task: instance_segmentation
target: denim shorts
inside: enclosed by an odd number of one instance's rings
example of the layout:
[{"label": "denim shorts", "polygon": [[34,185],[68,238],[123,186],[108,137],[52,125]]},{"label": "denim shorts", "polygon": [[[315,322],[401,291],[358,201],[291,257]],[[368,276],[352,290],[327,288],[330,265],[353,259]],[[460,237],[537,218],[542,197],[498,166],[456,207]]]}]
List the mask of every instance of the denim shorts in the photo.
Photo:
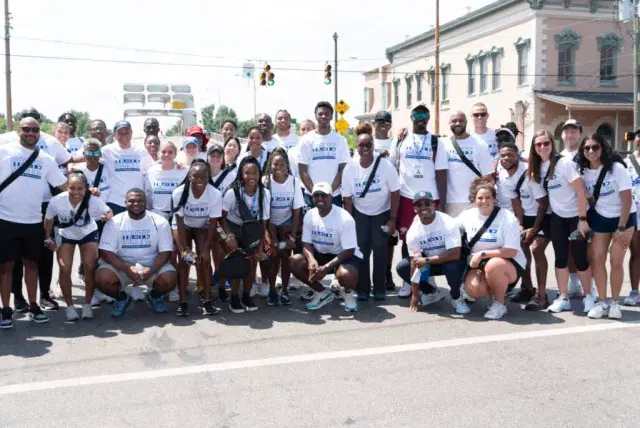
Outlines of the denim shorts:
[{"label": "denim shorts", "polygon": [[99,239],[99,231],[95,230],[79,240],[74,240],[61,237],[61,243],[64,244],[76,245],[81,246],[88,243],[97,243]]},{"label": "denim shorts", "polygon": [[[597,213],[595,209],[590,209],[587,214],[588,223],[593,232],[600,233],[615,233],[617,230],[619,222],[619,217],[611,218],[605,217]],[[635,226],[637,227],[637,218],[636,213],[630,213],[625,229]]]}]

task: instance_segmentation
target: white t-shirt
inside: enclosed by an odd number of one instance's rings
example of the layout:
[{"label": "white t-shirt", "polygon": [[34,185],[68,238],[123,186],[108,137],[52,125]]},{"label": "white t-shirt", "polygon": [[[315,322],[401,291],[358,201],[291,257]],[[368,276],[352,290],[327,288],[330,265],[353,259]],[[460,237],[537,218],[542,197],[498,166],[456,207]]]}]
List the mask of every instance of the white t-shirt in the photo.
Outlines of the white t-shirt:
[{"label": "white t-shirt", "polygon": [[[474,253],[504,248],[515,249],[517,253],[514,259],[523,269],[526,268],[526,258],[521,248],[520,235],[520,226],[518,221],[514,214],[507,210],[501,209],[492,223],[471,250]],[[466,233],[468,241],[471,241],[477,232],[487,220],[488,216],[482,216],[477,208],[471,208],[462,212],[457,219],[459,225]]]},{"label": "white t-shirt", "polygon": [[104,163],[111,171],[111,191],[107,202],[113,203],[124,207],[126,194],[132,188],[144,189],[144,173],[155,163],[151,157],[145,149],[138,147],[132,146],[126,149],[122,149],[116,140],[102,149],[102,158]]},{"label": "white t-shirt", "polygon": [[[98,184],[98,189],[100,192],[100,199],[106,203],[107,202],[111,187],[110,186],[110,169],[103,165],[103,169],[100,181]],[[90,171],[87,167],[85,163],[81,170],[87,178],[90,187],[95,187],[93,186],[98,170],[97,168],[95,171]]]},{"label": "white t-shirt", "polygon": [[437,211],[435,217],[431,224],[426,225],[419,221],[413,222],[408,231],[406,240],[409,253],[411,255],[419,253],[427,257],[437,256],[451,249],[461,247],[461,240],[460,229],[455,219],[444,213]]},{"label": "white t-shirt", "polygon": [[[98,229],[95,219],[99,220],[102,215],[110,211],[110,209],[99,197],[91,196],[89,199],[88,208],[78,221],[74,224],[66,228],[56,229],[62,238],[73,240],[80,240]],[[62,192],[52,198],[47,208],[45,216],[47,220],[57,217],[59,223],[63,223],[72,222],[82,202],[79,202],[75,208],[71,205],[68,192]]]},{"label": "white t-shirt", "polygon": [[[471,183],[477,176],[459,157],[450,139],[445,139],[445,148],[448,158],[447,191],[447,203],[464,203],[468,202],[470,187]],[[494,172],[493,165],[493,159],[490,154],[487,144],[476,136],[469,136],[468,138],[457,141],[463,153],[484,177]]]},{"label": "white t-shirt", "polygon": [[278,147],[283,147],[282,143],[277,138],[276,140],[275,135],[272,139],[267,141],[263,141],[262,147],[268,152],[270,153]]},{"label": "white t-shirt", "polygon": [[569,151],[568,149],[564,149],[560,154],[570,159],[570,160],[574,160],[575,157],[578,152],[579,149],[577,149],[573,151]]},{"label": "white t-shirt", "polygon": [[188,173],[188,168],[180,169],[175,166],[170,170],[164,170],[160,164],[156,164],[149,168],[145,175],[145,190],[148,199],[147,204],[148,208],[154,212],[167,218],[166,212],[171,211],[171,196],[173,192],[182,182]]},{"label": "white t-shirt", "polygon": [[[298,165],[300,158],[299,145],[291,148],[288,152],[289,163],[290,163],[291,174],[299,180],[299,174]],[[302,184],[301,182],[301,186],[304,187]]]},{"label": "white t-shirt", "polygon": [[[599,197],[596,203],[595,209],[597,213],[604,217],[611,218],[616,218],[620,217],[622,207],[622,203],[619,192],[632,189],[632,184],[630,175],[627,169],[621,163],[613,162],[613,170],[606,173],[601,188]],[[598,169],[593,169],[585,168],[583,174],[583,178],[587,192],[587,197],[593,197],[593,191],[602,168],[602,164]],[[631,205],[631,213],[636,213],[636,206],[633,202]]]},{"label": "white t-shirt", "polygon": [[374,178],[368,191],[364,198],[360,197],[372,172],[375,161],[367,168],[360,167],[360,164],[351,163],[344,169],[342,180],[342,197],[352,197],[353,204],[356,210],[368,216],[375,216],[391,209],[391,192],[397,192],[400,188],[398,175],[393,165],[386,158],[381,158],[379,166]]},{"label": "white t-shirt", "polygon": [[[206,187],[204,192],[199,198],[195,198],[191,187],[189,190],[189,194],[185,205],[176,212],[175,216],[183,217],[185,226],[192,228],[203,228],[207,227],[210,218],[220,218],[222,209],[222,196],[216,188],[209,184]],[[172,194],[174,207],[178,207],[185,185],[181,185],[174,190]],[[174,223],[174,228],[176,228],[177,219]]]},{"label": "white t-shirt", "polygon": [[517,183],[522,176],[522,175],[526,174],[527,166],[526,162],[519,162],[517,169],[513,176],[509,176],[508,171],[500,166],[498,168],[498,174],[496,182],[496,186],[498,205],[503,208],[513,212],[512,201]]},{"label": "white t-shirt", "polygon": [[100,240],[99,249],[113,252],[126,263],[130,265],[140,264],[147,267],[151,267],[155,259],[160,252],[173,252],[173,240],[170,226],[167,220],[157,214],[147,211],[142,219],[136,220],[130,218],[127,211],[115,216],[105,224]]},{"label": "white t-shirt", "polygon": [[[41,134],[37,146],[41,150],[53,157],[61,172],[65,177],[67,174],[67,168],[66,164],[72,159],[72,155],[59,143],[57,139]],[[43,183],[44,185],[43,202],[48,202],[52,196],[48,183]]]},{"label": "white t-shirt", "polygon": [[[636,171],[631,161],[628,158],[625,160],[628,166],[628,170],[631,178],[632,186],[632,193],[633,201],[635,202],[637,211],[638,220],[640,220],[640,175]],[[636,158],[640,164],[640,159]],[[635,156],[632,153],[631,156]]]},{"label": "white t-shirt", "polygon": [[[389,151],[389,161],[395,166],[395,158],[391,158],[391,148],[394,141],[392,138],[384,139],[385,140],[374,139],[374,146],[373,151],[374,153],[374,157],[378,156],[382,151]],[[352,158],[354,163],[359,164],[360,156],[356,148],[353,154]]]},{"label": "white t-shirt", "polygon": [[[42,222],[42,205],[45,186],[51,185],[57,187],[66,183],[66,179],[59,169],[54,159],[45,152],[40,151],[38,156],[34,161],[22,174],[0,193],[0,219],[21,224],[36,224]],[[0,184],[6,179],[26,161],[33,152],[19,145],[9,143],[0,146]]]},{"label": "white t-shirt", "polygon": [[82,152],[84,143],[83,139],[79,137],[72,137],[66,142],[65,147],[69,154],[74,154],[79,151]]},{"label": "white t-shirt", "polygon": [[[346,164],[350,158],[349,148],[346,139],[342,136],[333,131],[326,135],[319,134],[315,131],[311,131],[303,136],[300,140],[299,144],[300,152],[300,158],[299,163],[307,165],[310,177],[313,183],[325,182],[331,185],[338,173],[340,164]],[[333,192],[333,196],[337,196],[341,193],[339,188]],[[309,190],[305,189],[306,193],[310,194]]]},{"label": "white t-shirt", "polygon": [[431,193],[435,199],[439,199],[435,170],[448,170],[447,157],[444,142],[438,138],[436,158],[434,164],[431,142],[431,134],[427,133],[426,135],[408,134],[398,148],[396,143],[391,145],[390,156],[391,161],[399,160],[399,173],[400,193],[403,197],[412,199],[415,194],[419,191],[427,191]]},{"label": "white t-shirt", "polygon": [[300,137],[296,134],[291,131],[285,138],[281,137],[277,135],[273,135],[273,139],[277,140],[280,146],[285,148],[289,152],[293,148],[298,146],[299,141]]},{"label": "white t-shirt", "polygon": [[[576,179],[580,178],[576,164],[569,157],[561,156],[556,163],[554,173],[548,182],[547,191],[552,212],[561,217],[566,218],[578,217],[578,209],[577,196],[571,185]],[[541,182],[543,183],[550,165],[550,160],[541,164]]]},{"label": "white t-shirt", "polygon": [[[271,175],[270,185],[271,203],[271,209],[270,218],[272,223],[278,227],[293,217],[292,210],[302,208],[305,204],[300,181],[289,175],[283,184],[277,183]],[[263,183],[266,183],[266,177],[263,177]]]},{"label": "white t-shirt", "polygon": [[494,162],[499,162],[499,155],[498,144],[495,133],[495,130],[491,128],[487,128],[487,132],[480,134],[473,132],[472,135],[476,136],[486,143],[488,147],[490,156]]},{"label": "white t-shirt", "polygon": [[[228,188],[224,195],[222,205],[222,210],[227,213],[227,220],[237,225],[242,225],[243,221],[238,207],[237,208],[235,193],[232,188]],[[258,191],[251,197],[246,194],[242,188],[240,192],[250,212],[257,218],[259,213],[259,208]],[[270,220],[270,203],[271,197],[268,189],[263,189],[263,205],[262,220]]]},{"label": "white t-shirt", "polygon": [[[253,157],[257,160],[262,172],[264,172],[266,168],[266,163],[270,154],[263,146],[261,153],[257,158]],[[237,163],[239,167],[240,163],[245,157],[252,156],[250,151],[245,151],[240,154]]]},{"label": "white t-shirt", "polygon": [[[237,173],[237,166],[229,171],[217,188],[219,192],[223,195],[226,191],[226,190],[232,183],[236,179]],[[215,183],[222,174],[224,170],[222,170],[211,179]]]},{"label": "white t-shirt", "polygon": [[357,237],[355,221],[347,211],[337,206],[332,206],[331,210],[326,217],[321,217],[317,207],[308,211],[304,218],[303,225],[302,242],[312,244],[316,251],[323,254],[328,254],[339,255],[343,250],[355,249],[354,255],[362,259],[363,256],[357,244]]},{"label": "white t-shirt", "polygon": [[525,216],[529,217],[533,217],[537,216],[539,204],[537,200],[547,195],[542,185],[526,177],[526,171],[525,173],[525,178],[520,189],[520,195],[516,192],[515,185],[513,188],[511,199],[515,199],[519,197],[521,202],[522,208]]}]

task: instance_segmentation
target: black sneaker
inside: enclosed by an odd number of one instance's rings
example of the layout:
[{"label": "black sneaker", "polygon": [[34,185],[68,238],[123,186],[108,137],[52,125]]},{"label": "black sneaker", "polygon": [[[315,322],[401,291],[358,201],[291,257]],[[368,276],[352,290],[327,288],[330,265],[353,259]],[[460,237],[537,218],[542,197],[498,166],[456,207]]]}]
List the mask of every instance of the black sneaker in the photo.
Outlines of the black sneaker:
[{"label": "black sneaker", "polygon": [[40,301],[40,306],[48,310],[57,310],[59,309],[59,305],[54,299],[47,295],[45,296],[41,296]]},{"label": "black sneaker", "polygon": [[188,303],[185,301],[181,301],[183,302],[179,302],[178,307],[176,312],[177,316],[181,317],[185,317],[189,316]]},{"label": "black sneaker", "polygon": [[249,293],[243,293],[242,302],[245,308],[245,310],[249,312],[258,310],[258,306],[254,303]]},{"label": "black sneaker", "polygon": [[301,301],[305,301],[307,302],[312,300],[314,296],[315,293],[314,290],[308,287],[307,287],[301,292],[300,299]]},{"label": "black sneaker", "polygon": [[525,305],[525,310],[530,311],[538,311],[547,309],[551,304],[546,296],[545,297],[535,296],[530,302]]},{"label": "black sneaker", "polygon": [[285,305],[291,305],[292,303],[291,299],[288,292],[286,291],[284,291],[280,293],[279,298],[279,304],[284,306]]},{"label": "black sneaker", "polygon": [[220,308],[214,306],[211,300],[206,300],[202,301],[201,306],[203,310],[203,314],[207,316],[215,315],[219,313],[220,312]]},{"label": "black sneaker", "polygon": [[514,303],[528,303],[535,295],[535,287],[533,291],[529,291],[528,289],[522,288],[516,294],[511,297],[510,301]]},{"label": "black sneaker", "polygon": [[29,306],[27,302],[24,298],[20,299],[18,298],[19,299],[14,298],[14,302],[15,312],[18,313],[22,313],[26,312]]},{"label": "black sneaker", "polygon": [[29,307],[28,314],[28,319],[38,324],[44,323],[48,323],[50,320],[49,316],[45,315],[41,309],[38,305],[33,304]]},{"label": "black sneaker", "polygon": [[0,312],[0,328],[3,329],[9,329],[13,327],[14,325],[13,318],[12,320],[13,313],[12,309],[9,307],[4,307]]},{"label": "black sneaker", "polygon": [[222,287],[218,289],[218,299],[223,302],[225,302],[229,300],[229,294],[225,288],[223,287]]},{"label": "black sneaker", "polygon": [[387,291],[395,291],[396,287],[394,283],[391,275],[387,275],[385,282],[385,287]]},{"label": "black sneaker", "polygon": [[232,312],[238,314],[244,313],[244,308],[242,304],[238,295],[236,294],[235,294],[231,296],[230,303],[229,307]]}]

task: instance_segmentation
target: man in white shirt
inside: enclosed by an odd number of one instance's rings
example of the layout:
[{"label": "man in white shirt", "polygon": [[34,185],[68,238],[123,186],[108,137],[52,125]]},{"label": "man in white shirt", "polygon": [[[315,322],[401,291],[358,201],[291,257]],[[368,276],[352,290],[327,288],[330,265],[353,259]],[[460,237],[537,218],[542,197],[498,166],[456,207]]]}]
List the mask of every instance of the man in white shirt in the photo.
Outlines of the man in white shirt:
[{"label": "man in white shirt", "polygon": [[[450,116],[450,128],[453,136],[445,141],[445,148],[448,158],[446,213],[455,218],[463,211],[469,207],[469,192],[471,183],[477,176],[485,176],[492,179],[494,171],[493,162],[487,144],[477,137],[467,133],[467,118],[463,112],[459,111]],[[464,158],[463,160],[453,142],[455,139]],[[469,166],[465,161],[469,161]]]},{"label": "man in white shirt", "polygon": [[[23,109],[18,116],[21,120],[28,117],[34,118],[40,125],[42,122],[42,116],[36,108],[32,107],[28,107],[30,108]],[[16,143],[17,145],[20,141],[20,137],[18,134],[17,130],[7,132],[0,135],[0,145],[11,143]],[[40,131],[40,139],[53,138],[52,136]]]},{"label": "man in white shirt", "polygon": [[315,112],[317,123],[316,131],[310,132],[302,137],[299,142],[300,158],[298,167],[301,180],[305,187],[305,200],[308,206],[313,207],[313,202],[311,196],[315,183],[322,182],[330,183],[333,190],[332,204],[342,207],[342,200],[340,191],[342,174],[345,167],[350,158],[348,145],[346,139],[331,129],[331,121],[333,114],[333,108],[329,102],[321,101],[315,106]]},{"label": "man in white shirt", "polygon": [[265,113],[260,115],[258,119],[258,127],[261,131],[263,139],[262,145],[267,152],[271,153],[276,148],[281,146],[280,141],[273,138],[272,134],[273,124],[271,116]]},{"label": "man in white shirt", "polygon": [[276,114],[276,133],[273,137],[279,144],[282,147],[289,153],[291,149],[297,147],[300,138],[293,132],[291,132],[291,118],[290,114],[287,110],[281,109]]},{"label": "man in white shirt", "polygon": [[290,259],[291,271],[295,277],[309,286],[315,291],[313,298],[305,307],[309,310],[317,310],[329,303],[336,297],[329,288],[325,288],[320,281],[328,274],[334,273],[340,285],[344,290],[345,312],[356,312],[358,307],[355,292],[362,263],[362,254],[358,248],[355,222],[349,213],[343,209],[332,204],[332,186],[325,182],[318,182],[312,189],[313,200],[315,207],[305,214],[302,239],[303,245],[303,254],[295,254]]},{"label": "man in white shirt", "polygon": [[112,317],[121,317],[133,299],[123,290],[127,284],[144,285],[149,289],[146,298],[156,313],[167,313],[163,296],[175,288],[177,283],[177,273],[171,262],[173,243],[170,225],[165,218],[146,209],[146,197],[143,189],[135,188],[126,192],[126,211],[113,217],[104,227],[99,246],[100,259],[96,275],[95,285],[101,292],[114,299],[111,313]]},{"label": "man in white shirt", "polygon": [[[25,117],[20,122],[18,132],[20,144],[10,143],[0,146],[0,295],[3,307],[1,311],[0,328],[13,328],[12,310],[9,305],[12,283],[12,274],[15,260],[21,259],[25,269],[25,279],[29,301],[28,318],[37,323],[49,322],[49,317],[44,314],[37,303],[38,266],[44,246],[44,230],[42,220],[42,204],[44,185],[51,185],[63,191],[66,187],[66,180],[52,157],[38,149],[37,157],[33,158],[40,136],[40,123],[32,117]],[[8,178],[26,163],[30,158],[34,159],[27,168],[9,184]]]},{"label": "man in white shirt", "polygon": [[499,151],[498,144],[495,133],[495,130],[487,127],[487,125],[489,114],[487,107],[484,103],[478,101],[472,108],[472,113],[474,129],[472,135],[476,136],[482,140],[488,145],[489,153],[493,160],[495,166],[499,160]]}]

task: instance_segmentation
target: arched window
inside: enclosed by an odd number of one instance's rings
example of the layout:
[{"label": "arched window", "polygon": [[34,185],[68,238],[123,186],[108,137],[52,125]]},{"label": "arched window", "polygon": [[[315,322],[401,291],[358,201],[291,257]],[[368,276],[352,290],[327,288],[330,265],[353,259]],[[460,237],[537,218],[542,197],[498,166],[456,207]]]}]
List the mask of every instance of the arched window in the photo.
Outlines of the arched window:
[{"label": "arched window", "polygon": [[557,152],[560,153],[564,148],[564,144],[562,138],[562,129],[564,122],[564,121],[558,124],[554,131],[554,136],[556,147]]},{"label": "arched window", "polygon": [[615,148],[616,146],[615,142],[616,140],[615,136],[615,132],[612,126],[607,123],[603,123],[598,127],[596,132],[602,136],[603,136],[606,141],[608,142],[611,147]]}]

